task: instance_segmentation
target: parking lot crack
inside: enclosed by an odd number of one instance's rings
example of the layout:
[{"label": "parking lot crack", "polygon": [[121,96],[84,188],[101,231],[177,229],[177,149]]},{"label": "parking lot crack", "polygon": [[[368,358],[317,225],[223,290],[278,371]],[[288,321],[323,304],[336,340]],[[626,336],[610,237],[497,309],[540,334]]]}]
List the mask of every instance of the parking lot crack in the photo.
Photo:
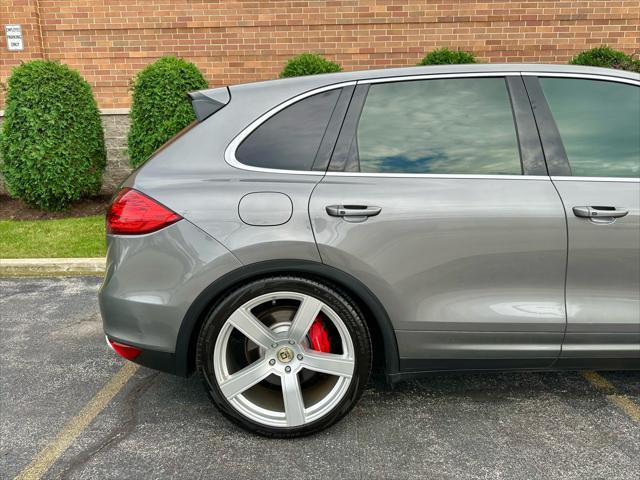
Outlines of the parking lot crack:
[{"label": "parking lot crack", "polygon": [[66,467],[57,477],[63,479],[69,478],[71,474],[90,462],[97,454],[110,449],[117,445],[129,436],[134,430],[138,422],[138,417],[139,401],[142,396],[151,386],[160,374],[160,372],[155,372],[143,378],[134,386],[128,391],[120,405],[121,407],[118,414],[119,418],[115,426],[104,437],[78,453],[69,461]]}]

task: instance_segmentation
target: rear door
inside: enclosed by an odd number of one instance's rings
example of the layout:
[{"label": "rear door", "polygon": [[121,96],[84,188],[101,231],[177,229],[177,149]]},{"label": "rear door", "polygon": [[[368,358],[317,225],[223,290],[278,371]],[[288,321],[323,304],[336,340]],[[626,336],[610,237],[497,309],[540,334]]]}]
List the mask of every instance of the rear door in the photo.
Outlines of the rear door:
[{"label": "rear door", "polygon": [[567,215],[569,248],[566,294],[568,325],[559,366],[627,367],[640,364],[640,81],[612,79],[541,76],[526,78],[527,89],[531,96],[553,182],[561,195]]},{"label": "rear door", "polygon": [[385,307],[396,330],[402,368],[412,370],[463,368],[547,367],[557,359],[565,329],[564,289],[566,258],[566,222],[561,200],[548,177],[531,109],[520,75],[400,78],[358,82],[325,178],[315,188],[310,203],[311,220],[322,261],[349,273],[368,286]]}]

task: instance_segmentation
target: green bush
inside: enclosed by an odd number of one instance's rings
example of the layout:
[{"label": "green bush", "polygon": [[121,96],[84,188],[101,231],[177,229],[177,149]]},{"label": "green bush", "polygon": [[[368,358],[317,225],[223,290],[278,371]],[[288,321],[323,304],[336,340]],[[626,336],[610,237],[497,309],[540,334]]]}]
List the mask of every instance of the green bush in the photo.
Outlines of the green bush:
[{"label": "green bush", "polygon": [[72,202],[84,197],[98,193],[102,182],[102,175],[106,162],[103,131],[98,109],[90,87],[77,71],[56,62],[37,60],[14,67],[8,81],[5,116],[0,144],[3,159],[0,165],[9,194],[20,199],[33,206],[47,210],[64,210]]},{"label": "green bush", "polygon": [[336,63],[330,61],[317,54],[309,53],[303,53],[289,60],[286,64],[280,75],[280,78],[294,77],[318,74],[327,73],[333,73],[342,71],[342,67]]},{"label": "green bush", "polygon": [[138,73],[133,80],[133,100],[130,116],[131,124],[128,139],[128,147],[130,162],[133,167],[139,166],[156,150],[195,119],[191,104],[186,95],[187,92],[207,88],[207,83],[199,69],[193,63],[171,56],[167,56],[159,59]]},{"label": "green bush", "polygon": [[640,60],[635,59],[621,51],[613,49],[607,46],[601,46],[582,52],[571,59],[569,63],[575,65],[581,65],[626,70],[636,72],[640,72]]},{"label": "green bush", "polygon": [[430,52],[424,57],[418,65],[433,65],[456,64],[467,64],[476,63],[476,59],[472,53],[467,52],[460,50],[453,51],[447,48],[441,48]]}]

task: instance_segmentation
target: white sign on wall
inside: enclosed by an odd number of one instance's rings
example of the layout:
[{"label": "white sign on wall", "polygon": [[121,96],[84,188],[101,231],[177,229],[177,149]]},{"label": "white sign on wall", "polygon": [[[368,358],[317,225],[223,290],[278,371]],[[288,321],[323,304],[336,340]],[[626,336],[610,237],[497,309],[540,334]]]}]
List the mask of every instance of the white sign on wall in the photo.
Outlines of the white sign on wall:
[{"label": "white sign on wall", "polygon": [[7,48],[10,51],[22,51],[24,48],[22,33],[21,25],[5,25],[6,38]]}]

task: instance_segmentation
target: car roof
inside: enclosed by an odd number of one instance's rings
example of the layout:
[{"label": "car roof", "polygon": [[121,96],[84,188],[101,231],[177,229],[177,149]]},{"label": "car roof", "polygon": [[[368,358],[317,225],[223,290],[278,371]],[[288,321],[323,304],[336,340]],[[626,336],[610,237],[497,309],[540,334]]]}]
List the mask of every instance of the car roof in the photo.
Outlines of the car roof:
[{"label": "car roof", "polygon": [[493,64],[466,64],[421,66],[344,72],[322,75],[339,82],[346,81],[372,79],[404,76],[461,73],[523,72],[542,73],[586,74],[626,78],[636,80],[640,79],[640,74],[619,70],[585,66],[550,64],[491,63]]},{"label": "car roof", "polygon": [[353,81],[390,78],[396,77],[446,74],[479,73],[500,73],[519,72],[590,75],[616,77],[640,81],[640,74],[622,70],[585,66],[552,64],[498,63],[491,64],[467,64],[422,66],[382,69],[354,71],[307,76],[257,82],[253,83],[265,86],[273,82],[294,84],[299,83],[305,83],[311,79],[315,79],[315,83],[319,81],[327,85],[337,83]]},{"label": "car roof", "polygon": [[[640,81],[640,74],[620,70],[583,66],[552,64],[499,63],[484,64],[438,65],[356,71],[313,75],[233,85],[229,86],[231,94],[264,94],[273,95],[273,100],[278,100],[311,90],[341,83],[378,79],[432,75],[453,74],[459,74],[516,73],[586,75],[592,75],[636,81]],[[214,98],[221,93],[221,88],[200,91],[205,95]]]}]

